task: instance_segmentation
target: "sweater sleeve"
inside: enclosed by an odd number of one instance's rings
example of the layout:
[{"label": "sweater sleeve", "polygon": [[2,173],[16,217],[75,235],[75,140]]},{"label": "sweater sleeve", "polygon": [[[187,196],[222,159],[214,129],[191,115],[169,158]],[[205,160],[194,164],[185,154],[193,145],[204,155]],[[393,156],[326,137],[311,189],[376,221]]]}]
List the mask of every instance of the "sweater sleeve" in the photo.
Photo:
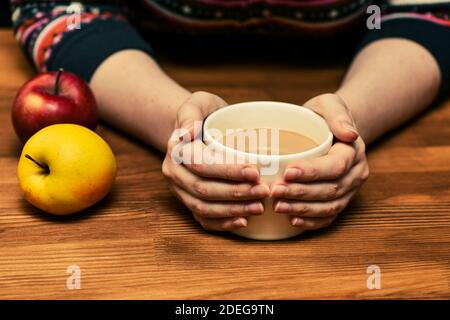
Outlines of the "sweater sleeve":
[{"label": "sweater sleeve", "polygon": [[98,66],[110,55],[123,49],[137,49],[152,55],[151,47],[127,21],[123,8],[119,4],[112,5],[98,4],[94,2],[78,3],[62,1],[19,1],[11,0],[12,18],[15,36],[28,58],[39,71],[51,71],[61,68],[74,73],[89,81]]},{"label": "sweater sleeve", "polygon": [[419,44],[428,50],[435,58],[439,66],[441,74],[441,87],[440,94],[441,96],[447,93],[449,88],[450,74],[450,1],[432,1],[434,0],[424,1],[392,0],[387,2],[383,10],[384,13],[381,19],[380,29],[369,30],[363,39],[361,47],[365,46],[374,41],[385,38],[403,38],[411,40]]}]

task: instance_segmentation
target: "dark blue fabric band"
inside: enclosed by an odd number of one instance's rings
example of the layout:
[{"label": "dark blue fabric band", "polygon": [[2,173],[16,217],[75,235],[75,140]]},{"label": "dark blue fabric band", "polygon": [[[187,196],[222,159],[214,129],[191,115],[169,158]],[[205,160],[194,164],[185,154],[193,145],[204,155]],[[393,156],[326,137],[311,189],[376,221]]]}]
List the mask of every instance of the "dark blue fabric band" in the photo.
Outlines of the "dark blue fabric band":
[{"label": "dark blue fabric band", "polygon": [[107,58],[114,53],[126,49],[134,49],[141,50],[151,55],[153,54],[151,47],[138,33],[134,28],[124,21],[109,19],[111,20],[102,20],[98,19],[87,25],[82,25],[82,29],[66,33],[63,41],[52,48],[53,52],[47,63],[48,70],[57,70],[61,68],[78,75],[89,82],[97,67]]}]

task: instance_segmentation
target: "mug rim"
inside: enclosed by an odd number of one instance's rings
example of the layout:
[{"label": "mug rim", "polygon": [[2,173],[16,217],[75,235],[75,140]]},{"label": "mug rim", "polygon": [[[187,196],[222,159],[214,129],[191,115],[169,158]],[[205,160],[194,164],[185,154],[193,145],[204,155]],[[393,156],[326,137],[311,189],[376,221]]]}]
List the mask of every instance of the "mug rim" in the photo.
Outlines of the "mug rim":
[{"label": "mug rim", "polygon": [[[288,160],[291,158],[298,158],[299,156],[303,158],[316,154],[321,150],[332,144],[333,135],[329,127],[324,118],[310,109],[303,106],[290,103],[275,101],[250,101],[246,102],[242,102],[225,106],[210,114],[204,121],[202,129],[202,140],[205,141],[205,137],[216,147],[226,152],[230,152],[240,156],[255,157],[261,159],[274,160],[272,159]],[[230,108],[235,109],[239,109],[246,106],[247,105],[263,104],[278,105],[278,107],[289,108],[301,108],[302,112],[308,113],[313,117],[324,122],[328,132],[326,139],[316,147],[302,152],[279,155],[267,155],[242,151],[227,146],[214,139],[208,132],[209,121],[224,112],[229,112]]]}]

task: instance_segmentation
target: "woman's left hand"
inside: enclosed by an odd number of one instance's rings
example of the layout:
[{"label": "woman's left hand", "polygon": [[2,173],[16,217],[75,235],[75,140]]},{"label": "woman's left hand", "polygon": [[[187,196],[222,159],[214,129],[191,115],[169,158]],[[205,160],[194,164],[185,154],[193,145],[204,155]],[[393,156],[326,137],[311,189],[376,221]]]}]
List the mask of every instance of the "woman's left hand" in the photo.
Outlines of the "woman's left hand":
[{"label": "woman's left hand", "polygon": [[361,186],[367,179],[369,175],[369,170],[365,152],[365,145],[357,131],[350,111],[343,100],[337,94],[323,94],[308,101],[304,105],[320,115],[326,120],[337,141],[331,148],[327,155],[314,159],[297,161],[289,165],[284,172],[284,181],[271,184],[271,196],[275,197],[274,210],[278,213],[291,215],[291,224],[305,230],[312,230],[322,228],[331,224],[337,216],[347,205]]}]

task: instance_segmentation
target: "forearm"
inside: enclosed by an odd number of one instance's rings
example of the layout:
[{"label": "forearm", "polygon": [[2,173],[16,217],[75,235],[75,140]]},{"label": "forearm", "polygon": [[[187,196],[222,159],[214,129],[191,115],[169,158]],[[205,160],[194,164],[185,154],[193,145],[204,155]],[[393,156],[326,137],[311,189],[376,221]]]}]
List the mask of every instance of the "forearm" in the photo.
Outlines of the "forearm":
[{"label": "forearm", "polygon": [[179,85],[165,74],[151,57],[142,51],[134,50],[123,50],[112,55],[101,64],[95,72],[90,83],[98,103],[100,116],[106,122],[154,146],[161,151],[165,151],[167,141],[173,129],[178,107],[189,97],[190,93]]},{"label": "forearm", "polygon": [[439,67],[433,56],[425,49],[415,42],[398,38],[380,40],[372,43],[363,49],[357,56],[353,62],[341,86],[337,92],[345,101],[350,109],[360,133],[366,144],[371,142],[389,130],[399,125],[426,108],[435,98],[439,88],[441,77]]}]

